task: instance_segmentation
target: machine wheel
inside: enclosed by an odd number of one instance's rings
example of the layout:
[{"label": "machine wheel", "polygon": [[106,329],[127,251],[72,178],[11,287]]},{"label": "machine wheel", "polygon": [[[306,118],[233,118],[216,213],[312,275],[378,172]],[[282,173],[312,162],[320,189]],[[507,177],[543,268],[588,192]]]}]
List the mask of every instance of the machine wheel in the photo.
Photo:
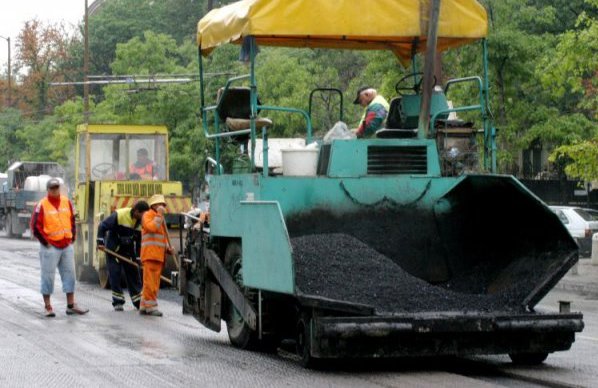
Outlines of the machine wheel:
[{"label": "machine wheel", "polygon": [[81,264],[76,264],[76,275],[77,281],[82,281],[91,283],[95,283],[99,282],[99,277],[97,272],[90,266],[85,265]]},{"label": "machine wheel", "polygon": [[107,267],[103,266],[105,267],[100,267],[99,272],[98,270],[99,281],[100,287],[104,289],[110,289],[110,285]]},{"label": "machine wheel", "polygon": [[[257,333],[246,324],[238,311],[229,300],[225,319],[227,326],[227,330],[230,341],[235,347],[250,350],[254,350],[258,348],[259,341],[257,337]],[[242,252],[240,243],[236,242],[232,242],[227,246],[225,254],[225,265],[229,270],[231,275],[237,284],[244,290],[246,295],[251,301],[252,299],[243,286],[242,271]]]},{"label": "machine wheel", "polygon": [[14,238],[15,236],[14,232],[13,231],[13,222],[12,217],[13,219],[12,212],[9,211],[6,217],[6,233],[8,238]]},{"label": "machine wheel", "polygon": [[[280,342],[278,335],[274,332],[269,333],[260,339],[258,336],[258,332],[250,328],[244,321],[240,314],[229,300],[223,316],[227,324],[227,330],[230,342],[236,347],[241,349],[272,353],[276,351]],[[243,286],[242,264],[242,250],[239,242],[232,242],[227,247],[225,254],[225,265],[229,270],[232,277],[244,293],[245,297],[255,306],[258,297],[256,292],[248,289]],[[270,319],[266,318],[266,326],[270,323]],[[266,304],[262,308],[267,309]]]},{"label": "machine wheel", "polygon": [[548,353],[513,353],[508,355],[514,364],[519,365],[539,365],[543,363],[548,357]]},{"label": "machine wheel", "polygon": [[322,364],[322,360],[312,356],[310,351],[311,347],[311,334],[310,327],[312,317],[306,313],[302,313],[297,323],[296,332],[296,349],[297,353],[301,359],[301,365],[306,368],[313,369],[318,369]]}]

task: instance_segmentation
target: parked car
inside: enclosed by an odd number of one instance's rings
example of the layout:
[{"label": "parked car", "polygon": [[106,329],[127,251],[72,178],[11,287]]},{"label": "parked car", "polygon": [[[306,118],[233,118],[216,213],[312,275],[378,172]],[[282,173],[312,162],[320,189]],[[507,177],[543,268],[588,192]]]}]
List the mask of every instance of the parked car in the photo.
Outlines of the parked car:
[{"label": "parked car", "polygon": [[597,210],[568,206],[549,206],[555,212],[566,227],[572,236],[577,242],[579,246],[581,257],[588,257],[591,255],[592,243],[592,237],[594,233],[598,233],[598,212]]}]

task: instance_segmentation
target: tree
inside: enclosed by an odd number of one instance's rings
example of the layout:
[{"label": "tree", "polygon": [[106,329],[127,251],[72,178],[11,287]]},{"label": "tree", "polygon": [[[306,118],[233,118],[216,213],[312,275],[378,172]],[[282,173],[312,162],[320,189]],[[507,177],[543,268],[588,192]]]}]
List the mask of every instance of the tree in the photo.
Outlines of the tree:
[{"label": "tree", "polygon": [[581,179],[585,182],[590,182],[598,180],[598,135],[593,139],[576,143],[576,144],[560,146],[554,151],[550,157],[550,161],[556,163],[562,160],[565,165],[565,172],[569,177]]},{"label": "tree", "polygon": [[25,125],[24,120],[20,112],[16,109],[7,109],[0,112],[0,171],[4,171],[7,166],[12,162],[19,159],[24,146],[17,137],[17,131]]},{"label": "tree", "polygon": [[145,31],[150,30],[157,34],[162,33],[173,37],[178,44],[195,39],[196,26],[204,11],[204,0],[175,0],[165,1],[143,0],[112,0],[104,5],[97,14],[89,19],[89,35],[92,67],[90,71],[94,74],[110,74],[111,70],[110,66],[116,57],[116,47],[118,43],[124,43],[135,37],[141,38]]},{"label": "tree", "polygon": [[40,118],[45,114],[50,112],[52,106],[65,101],[72,96],[72,88],[49,89],[49,83],[64,80],[67,69],[63,68],[58,71],[62,63],[68,60],[69,48],[73,42],[64,26],[60,24],[53,24],[45,25],[37,20],[27,21],[16,41],[17,53],[15,67],[17,71],[25,72],[21,89],[24,100],[31,106],[35,117]]}]

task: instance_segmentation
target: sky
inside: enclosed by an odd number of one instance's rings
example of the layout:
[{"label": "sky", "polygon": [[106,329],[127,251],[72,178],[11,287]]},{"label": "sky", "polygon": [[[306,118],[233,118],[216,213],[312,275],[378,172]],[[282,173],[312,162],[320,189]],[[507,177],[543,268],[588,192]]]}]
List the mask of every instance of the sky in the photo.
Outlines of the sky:
[{"label": "sky", "polygon": [[[54,23],[64,22],[65,26],[70,29],[84,19],[85,0],[0,0],[0,36],[5,38],[10,37],[11,41],[11,62],[14,62],[15,56],[15,44],[18,36],[26,21],[36,18],[45,23],[49,22]],[[3,74],[6,72],[7,64],[8,46],[6,40],[0,38],[0,70]],[[88,0],[88,5],[92,4],[94,0]]]}]

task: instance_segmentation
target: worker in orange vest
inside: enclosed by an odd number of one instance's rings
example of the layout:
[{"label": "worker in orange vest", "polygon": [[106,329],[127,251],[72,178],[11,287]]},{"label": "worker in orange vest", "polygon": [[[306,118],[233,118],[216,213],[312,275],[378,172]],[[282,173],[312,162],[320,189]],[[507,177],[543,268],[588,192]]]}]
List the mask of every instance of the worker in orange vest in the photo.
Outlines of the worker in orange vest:
[{"label": "worker in orange vest", "polygon": [[157,298],[160,286],[160,278],[166,259],[166,254],[174,254],[173,250],[169,247],[164,215],[166,208],[166,203],[163,195],[157,194],[149,199],[150,210],[144,213],[142,218],[141,259],[143,266],[143,284],[141,304],[139,309],[141,315],[162,316],[162,312],[157,309]]},{"label": "worker in orange vest", "polygon": [[41,291],[45,305],[44,315],[50,318],[55,316],[50,297],[54,289],[54,281],[56,269],[58,268],[62,283],[62,288],[66,295],[67,303],[66,314],[86,314],[89,310],[76,304],[74,295],[75,283],[75,269],[73,244],[75,240],[76,233],[73,207],[69,199],[60,193],[60,179],[52,178],[47,181],[47,195],[37,204],[32,216],[30,228],[34,236],[40,241]]},{"label": "worker in orange vest", "polygon": [[131,179],[138,180],[150,180],[158,178],[157,173],[157,169],[155,163],[149,158],[148,154],[148,150],[145,148],[140,148],[137,152],[137,158],[136,162],[132,163],[129,168],[129,172]]}]

